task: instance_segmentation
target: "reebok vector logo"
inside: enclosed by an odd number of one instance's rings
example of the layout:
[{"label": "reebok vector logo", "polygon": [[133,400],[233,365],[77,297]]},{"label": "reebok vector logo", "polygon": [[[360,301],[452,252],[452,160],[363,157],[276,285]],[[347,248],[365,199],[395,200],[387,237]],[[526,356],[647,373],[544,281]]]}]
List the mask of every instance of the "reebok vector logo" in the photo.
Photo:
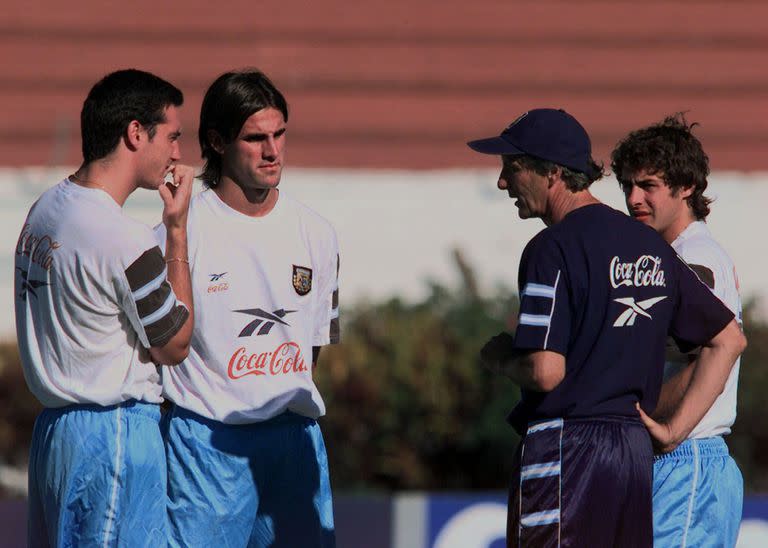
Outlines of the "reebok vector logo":
[{"label": "reebok vector logo", "polygon": [[28,293],[37,298],[36,290],[41,287],[51,285],[47,282],[35,280],[29,280],[29,272],[19,267],[15,269],[20,272],[21,278],[21,285],[19,297],[26,302]]},{"label": "reebok vector logo", "polygon": [[666,296],[661,296],[637,302],[631,297],[614,299],[614,301],[629,307],[621,313],[613,324],[614,327],[632,326],[639,315],[652,319],[652,317],[647,311],[656,304],[666,298]]},{"label": "reebok vector logo", "polygon": [[296,312],[296,310],[290,310],[280,309],[276,310],[271,313],[265,311],[259,308],[249,309],[235,310],[235,312],[251,315],[257,318],[250,322],[243,328],[238,337],[247,337],[252,335],[257,328],[261,327],[256,334],[257,336],[270,334],[269,333],[276,323],[287,326],[291,325],[281,319],[291,313]]}]

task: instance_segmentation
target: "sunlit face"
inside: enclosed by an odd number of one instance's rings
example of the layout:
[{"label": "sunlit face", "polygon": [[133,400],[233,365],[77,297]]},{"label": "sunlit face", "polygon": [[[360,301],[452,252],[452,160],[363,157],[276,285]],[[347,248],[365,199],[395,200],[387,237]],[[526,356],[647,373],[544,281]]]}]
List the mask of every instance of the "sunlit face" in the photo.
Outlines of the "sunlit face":
[{"label": "sunlit face", "polygon": [[514,156],[502,156],[502,168],[497,185],[500,190],[506,190],[511,198],[516,198],[515,204],[520,218],[524,219],[536,217],[543,217],[546,212],[547,202],[547,178],[536,173],[529,169],[521,167]]},{"label": "sunlit face", "polygon": [[279,185],[284,161],[286,123],[282,113],[277,109],[269,107],[253,113],[245,122],[236,138],[230,143],[223,146],[222,157],[222,175],[232,180],[244,190],[266,190],[275,188]]},{"label": "sunlit face", "polygon": [[180,159],[179,139],[181,135],[181,124],[177,107],[170,105],[165,110],[165,121],[156,125],[154,136],[148,139],[142,151],[139,174],[141,187],[155,189],[163,183],[165,176],[171,166]]},{"label": "sunlit face", "polygon": [[671,243],[685,228],[694,219],[686,199],[693,192],[691,187],[674,192],[665,182],[662,174],[651,174],[643,170],[622,178],[622,186],[629,214],[645,224],[653,228],[663,236],[666,241]]}]

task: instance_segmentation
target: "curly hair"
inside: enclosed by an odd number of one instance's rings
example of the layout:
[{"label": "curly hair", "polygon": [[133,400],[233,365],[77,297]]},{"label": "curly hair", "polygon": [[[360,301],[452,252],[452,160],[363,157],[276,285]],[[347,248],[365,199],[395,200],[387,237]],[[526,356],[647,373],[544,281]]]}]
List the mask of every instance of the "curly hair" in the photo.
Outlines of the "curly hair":
[{"label": "curly hair", "polygon": [[708,183],[707,178],[710,172],[708,158],[700,142],[691,132],[697,123],[688,123],[683,112],[666,117],[662,122],[632,132],[618,143],[611,156],[611,168],[623,190],[632,185],[630,178],[641,171],[660,177],[675,195],[682,189],[692,188],[693,192],[686,200],[697,220],[704,220],[710,212],[711,199],[703,195]]}]

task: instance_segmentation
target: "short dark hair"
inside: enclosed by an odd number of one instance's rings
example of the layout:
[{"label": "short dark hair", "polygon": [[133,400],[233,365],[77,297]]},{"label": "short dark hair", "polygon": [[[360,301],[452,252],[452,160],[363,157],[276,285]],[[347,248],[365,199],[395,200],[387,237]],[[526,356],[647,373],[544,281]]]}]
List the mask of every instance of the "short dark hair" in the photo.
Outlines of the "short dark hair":
[{"label": "short dark hair", "polygon": [[214,131],[219,134],[225,143],[231,143],[237,136],[248,118],[254,113],[266,108],[275,108],[281,112],[286,123],[288,119],[288,105],[283,95],[263,72],[255,69],[247,69],[238,71],[230,71],[218,77],[208,89],[202,103],[198,134],[202,157],[205,161],[203,172],[200,177],[208,187],[214,187],[219,183],[222,167],[221,156],[213,147],[209,138],[209,132]]},{"label": "short dark hair", "polygon": [[110,73],[93,86],[84,102],[81,114],[82,151],[84,162],[88,163],[105,157],[114,151],[130,122],[137,120],[147,131],[150,138],[154,137],[157,124],[165,122],[165,109],[169,106],[182,106],[184,97],[180,90],[168,82],[150,73],[134,69],[128,69]]},{"label": "short dark hair", "polygon": [[518,156],[513,156],[515,160],[522,168],[530,170],[542,176],[546,176],[560,168],[561,172],[561,177],[565,184],[567,189],[574,192],[585,190],[591,186],[591,184],[603,177],[604,173],[602,164],[597,163],[591,157],[589,160],[590,174],[584,173],[553,162],[529,155],[522,155]]},{"label": "short dark hair", "polygon": [[641,171],[645,171],[649,174],[659,176],[675,194],[682,189],[693,187],[693,192],[686,200],[697,220],[704,220],[709,213],[712,200],[704,195],[708,183],[707,178],[710,172],[708,155],[704,152],[701,142],[691,133],[697,123],[688,123],[683,113],[677,113],[665,118],[662,122],[631,132],[628,136],[621,140],[612,153],[612,170],[623,189],[632,184],[627,178]]}]

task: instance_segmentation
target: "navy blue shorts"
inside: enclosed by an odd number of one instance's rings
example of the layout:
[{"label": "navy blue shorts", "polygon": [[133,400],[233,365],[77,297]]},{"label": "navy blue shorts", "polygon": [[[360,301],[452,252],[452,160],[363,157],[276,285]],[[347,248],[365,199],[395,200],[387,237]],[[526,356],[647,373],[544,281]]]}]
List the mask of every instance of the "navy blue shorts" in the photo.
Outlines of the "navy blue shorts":
[{"label": "navy blue shorts", "polygon": [[603,417],[586,419],[557,419],[530,424],[517,452],[508,505],[507,547],[541,547],[650,548],[653,544],[652,511],[652,487],[653,455],[650,437],[640,421],[626,417]]}]

